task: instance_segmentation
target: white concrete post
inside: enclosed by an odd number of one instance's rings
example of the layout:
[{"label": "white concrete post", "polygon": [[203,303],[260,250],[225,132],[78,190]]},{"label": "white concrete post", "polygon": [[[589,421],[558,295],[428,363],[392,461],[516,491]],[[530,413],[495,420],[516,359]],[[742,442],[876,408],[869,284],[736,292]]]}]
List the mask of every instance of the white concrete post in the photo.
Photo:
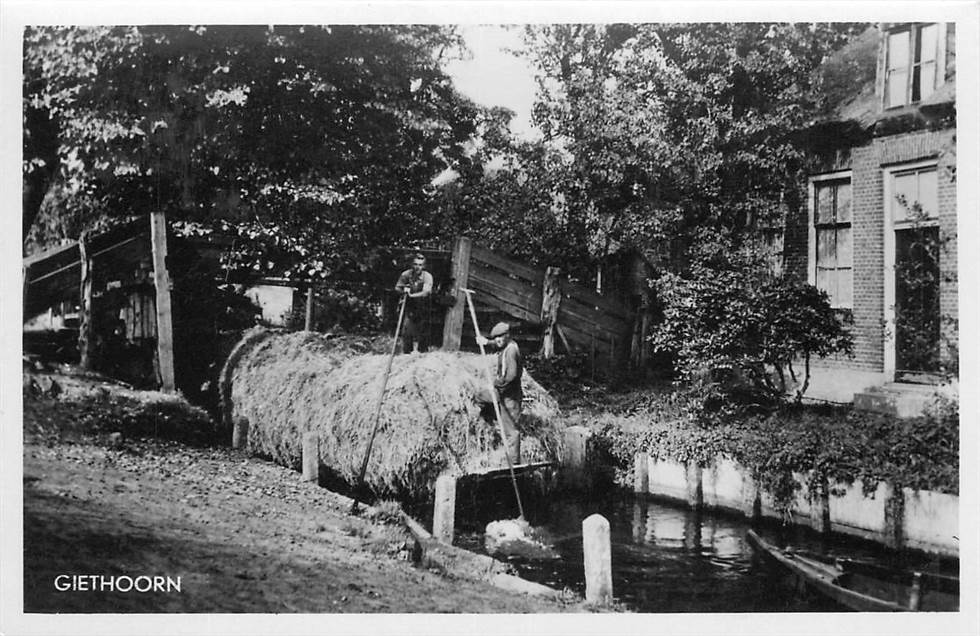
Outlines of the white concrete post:
[{"label": "white concrete post", "polygon": [[448,545],[452,545],[454,534],[455,509],[456,497],[456,486],[457,480],[455,476],[450,474],[442,474],[437,478],[435,486],[435,502],[433,520],[433,537],[437,540]]},{"label": "white concrete post", "polygon": [[303,433],[302,442],[302,481],[313,482],[318,481],[319,467],[319,441],[318,434],[314,431]]},{"label": "white concrete post", "polygon": [[634,493],[639,494],[647,494],[649,491],[649,454],[645,452],[640,452],[635,454],[634,459]]},{"label": "white concrete post", "polygon": [[583,534],[584,565],[586,584],[586,601],[591,604],[604,605],[609,603],[613,600],[611,562],[610,527],[609,522],[602,515],[594,514],[584,520],[582,525]]}]

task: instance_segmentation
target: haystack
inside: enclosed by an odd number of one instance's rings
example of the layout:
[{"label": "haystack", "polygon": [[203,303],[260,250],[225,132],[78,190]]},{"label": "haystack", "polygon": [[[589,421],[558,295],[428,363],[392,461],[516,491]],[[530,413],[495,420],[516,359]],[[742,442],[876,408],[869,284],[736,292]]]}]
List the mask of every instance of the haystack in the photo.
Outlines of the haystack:
[{"label": "haystack", "polygon": [[[391,338],[369,339],[349,336],[331,337],[313,333],[284,333],[252,329],[232,353],[221,377],[226,420],[245,416],[249,421],[249,450],[297,468],[301,461],[302,435],[310,430],[318,433],[320,463],[350,483],[356,481],[374,422],[374,415],[391,342]],[[491,408],[487,408],[487,368],[492,368],[493,358],[458,351],[395,356],[389,377],[377,435],[364,481],[379,495],[424,495],[442,471],[470,472],[483,467],[505,465]],[[556,461],[562,439],[557,402],[528,374],[524,373],[525,408],[519,424],[523,434],[522,450],[525,461]]]}]

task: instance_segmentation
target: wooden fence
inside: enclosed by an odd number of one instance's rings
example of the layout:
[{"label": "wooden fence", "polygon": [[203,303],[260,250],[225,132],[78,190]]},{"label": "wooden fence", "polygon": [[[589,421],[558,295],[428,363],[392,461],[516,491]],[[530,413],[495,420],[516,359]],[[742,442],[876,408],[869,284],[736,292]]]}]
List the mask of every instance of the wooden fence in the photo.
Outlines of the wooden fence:
[{"label": "wooden fence", "polygon": [[[616,367],[629,361],[634,338],[634,313],[623,304],[562,278],[560,271],[555,268],[539,269],[473,244],[467,237],[456,238],[452,252],[450,274],[453,284],[451,292],[456,298],[456,303],[448,309],[443,331],[443,349],[459,350],[465,334],[470,337],[473,333],[467,317],[464,289],[471,289],[479,314],[489,317],[496,315],[518,323],[518,339],[537,345],[547,357],[556,352],[585,352],[592,358],[592,367]],[[481,330],[488,331],[490,324],[481,325]]]}]

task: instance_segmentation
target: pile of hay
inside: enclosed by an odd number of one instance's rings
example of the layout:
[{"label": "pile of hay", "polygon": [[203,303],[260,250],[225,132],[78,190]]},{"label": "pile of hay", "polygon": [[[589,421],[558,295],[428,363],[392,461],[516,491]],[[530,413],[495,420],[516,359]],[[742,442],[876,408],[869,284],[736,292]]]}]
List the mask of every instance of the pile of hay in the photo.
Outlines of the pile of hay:
[{"label": "pile of hay", "polygon": [[[243,417],[249,420],[248,449],[291,467],[300,466],[303,433],[316,430],[320,438],[319,462],[351,484],[357,479],[374,422],[375,409],[391,345],[391,338],[368,339],[350,336],[332,337],[314,333],[284,333],[258,329],[250,331],[233,351],[223,371],[221,385],[225,420]],[[399,355],[394,358],[365,482],[379,495],[425,495],[438,475],[447,469],[468,472],[487,466],[505,466],[495,422],[486,419],[493,410],[483,402],[488,394],[487,369],[492,368],[493,358],[470,353],[433,352],[422,355]],[[557,461],[562,439],[558,405],[526,372],[524,376],[525,407],[519,426],[522,432],[522,454],[525,461]]]}]

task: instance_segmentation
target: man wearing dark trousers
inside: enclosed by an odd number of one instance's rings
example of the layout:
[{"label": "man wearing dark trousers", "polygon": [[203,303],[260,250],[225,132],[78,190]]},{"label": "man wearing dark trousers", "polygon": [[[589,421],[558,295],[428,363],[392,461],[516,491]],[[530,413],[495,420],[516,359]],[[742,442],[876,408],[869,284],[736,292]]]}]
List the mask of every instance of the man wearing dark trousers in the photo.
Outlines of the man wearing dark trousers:
[{"label": "man wearing dark trousers", "polygon": [[405,318],[402,329],[403,339],[403,353],[411,353],[417,344],[418,351],[422,353],[427,352],[430,326],[431,298],[433,286],[433,277],[425,268],[426,259],[422,253],[416,253],[413,259],[411,268],[402,272],[399,277],[395,287],[396,291],[406,296]]},{"label": "man wearing dark trousers", "polygon": [[482,344],[492,343],[498,350],[496,358],[496,370],[494,380],[494,385],[500,409],[500,420],[506,438],[503,442],[507,455],[513,464],[521,463],[521,443],[520,434],[517,424],[521,415],[523,394],[521,382],[523,371],[523,359],[518,344],[511,338],[509,326],[505,321],[495,325],[491,331],[489,340],[478,334],[477,340]]}]

